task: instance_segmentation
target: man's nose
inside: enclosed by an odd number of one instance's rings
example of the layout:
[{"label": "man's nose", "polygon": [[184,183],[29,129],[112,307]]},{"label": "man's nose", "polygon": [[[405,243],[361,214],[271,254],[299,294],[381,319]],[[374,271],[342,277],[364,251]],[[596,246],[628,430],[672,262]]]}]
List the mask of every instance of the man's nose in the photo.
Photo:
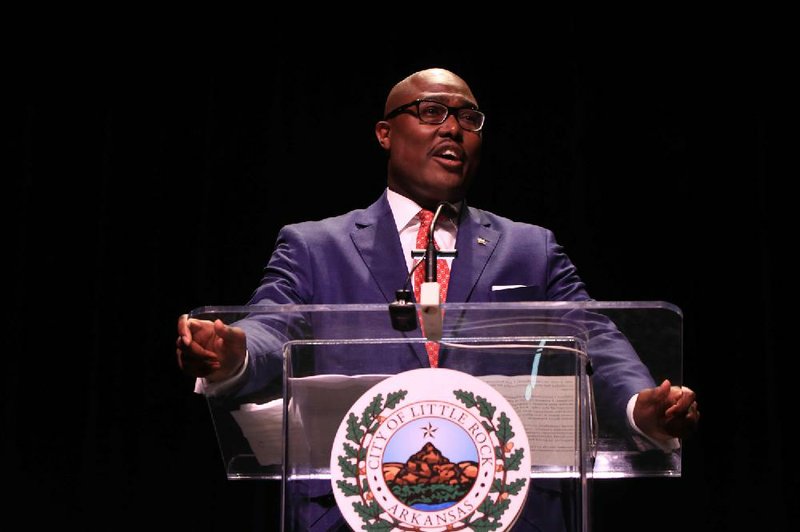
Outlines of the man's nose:
[{"label": "man's nose", "polygon": [[447,134],[453,137],[459,137],[463,134],[463,129],[458,121],[457,116],[454,114],[450,113],[442,124],[440,125],[439,130],[440,134],[443,135]]}]

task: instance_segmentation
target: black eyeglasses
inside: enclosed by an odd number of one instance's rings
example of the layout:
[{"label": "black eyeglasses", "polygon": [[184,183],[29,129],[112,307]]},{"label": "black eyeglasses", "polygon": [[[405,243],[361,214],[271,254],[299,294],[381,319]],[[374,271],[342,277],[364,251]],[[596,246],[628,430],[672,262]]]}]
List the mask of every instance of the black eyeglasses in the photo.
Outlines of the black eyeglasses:
[{"label": "black eyeglasses", "polygon": [[418,99],[400,106],[389,112],[383,119],[387,120],[394,117],[404,112],[408,112],[411,107],[416,106],[417,110],[416,115],[422,123],[431,124],[443,124],[451,114],[455,116],[460,126],[464,129],[470,131],[480,131],[484,124],[485,114],[473,107],[449,107],[440,102],[422,99]]}]

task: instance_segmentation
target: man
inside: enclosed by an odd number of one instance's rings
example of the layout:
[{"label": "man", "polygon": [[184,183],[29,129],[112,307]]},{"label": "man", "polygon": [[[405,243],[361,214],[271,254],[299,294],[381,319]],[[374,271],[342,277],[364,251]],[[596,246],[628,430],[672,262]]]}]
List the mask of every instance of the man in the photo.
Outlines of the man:
[{"label": "man", "polygon": [[[574,268],[548,229],[519,223],[468,206],[464,199],[479,166],[484,117],[467,83],[451,71],[435,68],[414,73],[393,87],[386,101],[384,118],[375,125],[376,141],[388,153],[387,191],[370,207],[325,220],[283,227],[262,281],[249,303],[320,304],[388,303],[394,300],[396,289],[403,286],[412,266],[411,253],[423,215],[419,209],[434,211],[442,201],[458,210],[436,226],[435,239],[440,248],[457,248],[459,255],[446,266],[449,282],[443,297],[449,302],[493,302],[493,287],[520,287],[511,292],[523,301],[585,301],[590,299]],[[178,319],[177,358],[184,371],[198,378],[197,390],[206,393],[249,393],[280,376],[282,339],[266,333],[263,327],[245,322],[235,327],[216,322],[189,319],[185,314]],[[608,354],[593,360],[595,386],[604,390],[613,411],[625,417],[627,405],[634,405],[627,417],[632,427],[647,436],[655,445],[668,445],[672,438],[688,436],[700,420],[693,390],[672,386],[668,380],[656,386],[633,352],[609,346]],[[558,493],[545,490],[529,497],[530,518],[548,529],[560,530],[565,528]],[[437,364],[438,352],[430,357],[381,360],[386,373]],[[616,370],[620,363],[627,363],[624,379]]]}]

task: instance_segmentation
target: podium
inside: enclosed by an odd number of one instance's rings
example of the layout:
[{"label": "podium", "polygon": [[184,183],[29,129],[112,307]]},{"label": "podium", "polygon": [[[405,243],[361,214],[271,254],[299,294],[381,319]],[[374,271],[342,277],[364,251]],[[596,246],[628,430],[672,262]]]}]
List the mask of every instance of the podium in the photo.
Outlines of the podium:
[{"label": "podium", "polygon": [[[468,303],[442,305],[443,323],[439,367],[483,382],[505,399],[520,420],[527,440],[526,457],[530,464],[528,498],[538,486],[557,485],[567,503],[567,529],[591,531],[591,491],[592,479],[681,476],[681,448],[661,449],[651,446],[626,423],[625,405],[634,392],[669,378],[674,385],[682,385],[682,312],[667,302],[592,302]],[[248,385],[207,398],[228,480],[257,479],[281,482],[282,530],[299,530],[310,505],[320,512],[337,511],[330,478],[337,473],[334,443],[355,403],[386,380],[428,366],[421,327],[406,332],[393,329],[388,305],[260,305],[237,307],[201,307],[190,312],[191,319],[220,320],[246,330],[249,348],[269,352]],[[437,388],[437,369],[429,369],[421,375],[421,388]],[[365,530],[393,520],[375,521],[364,520]],[[453,523],[469,530],[469,517]],[[510,529],[526,530],[522,517]],[[361,457],[351,460],[356,467]]]}]

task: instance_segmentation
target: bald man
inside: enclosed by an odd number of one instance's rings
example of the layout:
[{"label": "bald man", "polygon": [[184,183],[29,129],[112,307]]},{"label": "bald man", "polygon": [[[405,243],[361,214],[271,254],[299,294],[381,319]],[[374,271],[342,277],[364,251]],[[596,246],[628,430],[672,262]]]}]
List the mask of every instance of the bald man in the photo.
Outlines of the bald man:
[{"label": "bald man", "polygon": [[[575,268],[551,232],[541,227],[517,222],[467,205],[465,198],[480,162],[484,117],[468,84],[455,73],[436,67],[411,74],[393,87],[386,100],[383,119],[375,125],[376,140],[388,156],[386,189],[373,205],[332,218],[282,227],[262,280],[248,304],[387,304],[395,300],[395,291],[404,285],[414,262],[411,257],[424,208],[433,211],[443,201],[455,208],[436,225],[435,239],[440,248],[458,250],[458,259],[448,259],[449,282],[443,298],[452,303],[480,303],[497,301],[496,286],[518,287],[502,291],[503,301],[586,301],[591,300]],[[178,320],[177,358],[182,370],[197,378],[198,393],[248,395],[281,377],[283,338],[257,323],[244,321],[232,326],[183,317]],[[692,389],[655,382],[627,342],[616,338],[592,352],[594,394],[612,416],[643,433],[656,444],[670,445],[673,439],[693,433],[700,416]],[[355,351],[336,361],[330,356],[317,361],[317,373],[397,373],[431,365],[430,358],[421,344],[413,344],[406,353],[386,357],[362,356]],[[568,530],[571,499],[563,495],[558,483],[534,482],[520,525],[523,529]],[[327,530],[346,525],[331,499],[308,496],[314,501],[293,526],[311,530]],[[455,360],[444,349],[438,356],[440,367],[455,367]]]}]

